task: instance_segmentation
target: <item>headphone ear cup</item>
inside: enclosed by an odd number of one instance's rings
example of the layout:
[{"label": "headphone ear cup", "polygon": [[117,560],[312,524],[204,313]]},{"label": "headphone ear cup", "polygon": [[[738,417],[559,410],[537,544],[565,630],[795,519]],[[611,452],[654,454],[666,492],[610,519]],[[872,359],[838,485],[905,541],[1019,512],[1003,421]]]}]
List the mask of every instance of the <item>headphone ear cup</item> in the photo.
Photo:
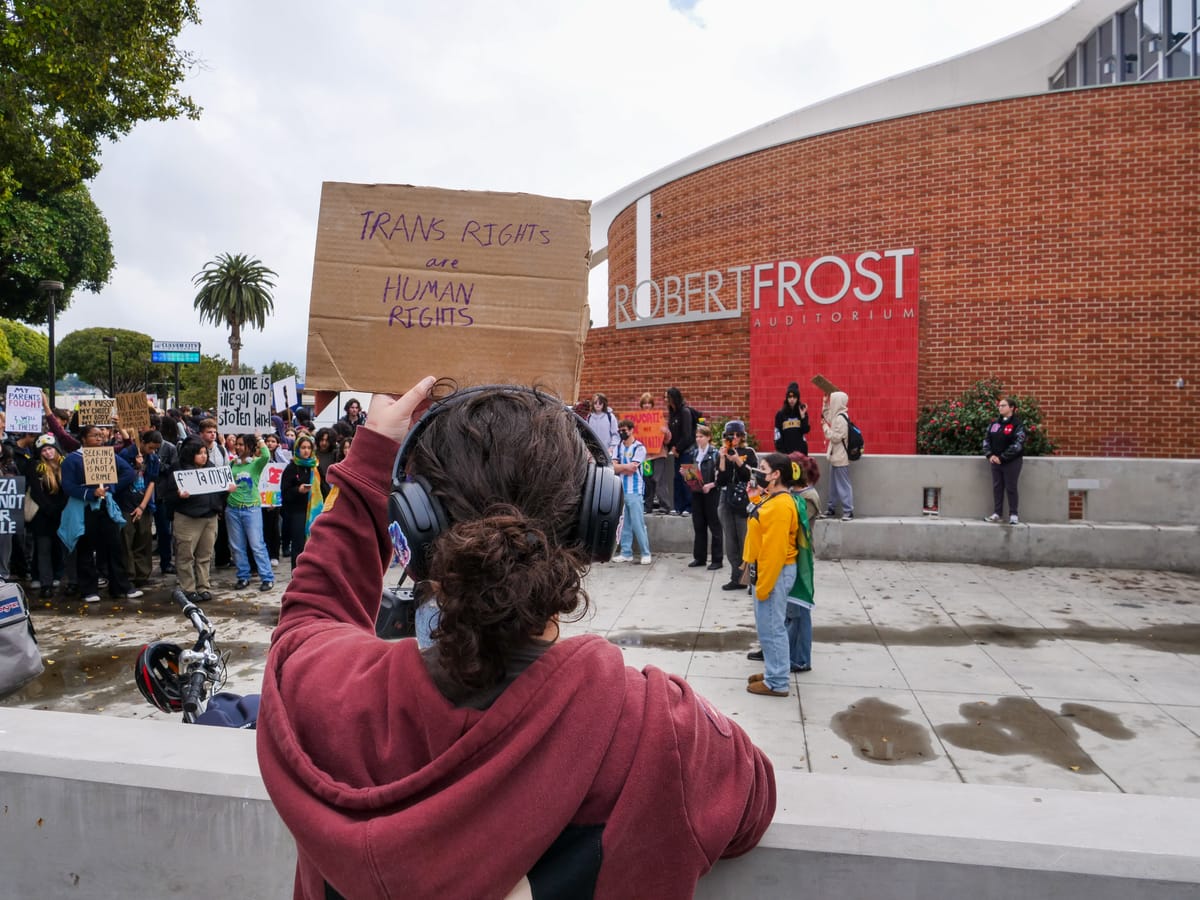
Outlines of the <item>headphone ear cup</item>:
[{"label": "headphone ear cup", "polygon": [[584,483],[578,533],[593,562],[609,562],[614,552],[618,525],[623,509],[623,492],[620,478],[611,468],[589,464]]},{"label": "headphone ear cup", "polygon": [[432,494],[428,481],[417,475],[413,480],[401,482],[394,486],[389,498],[389,518],[398,524],[409,546],[410,558],[407,570],[415,581],[425,579],[428,575],[433,542],[448,526],[448,520],[440,503]]}]

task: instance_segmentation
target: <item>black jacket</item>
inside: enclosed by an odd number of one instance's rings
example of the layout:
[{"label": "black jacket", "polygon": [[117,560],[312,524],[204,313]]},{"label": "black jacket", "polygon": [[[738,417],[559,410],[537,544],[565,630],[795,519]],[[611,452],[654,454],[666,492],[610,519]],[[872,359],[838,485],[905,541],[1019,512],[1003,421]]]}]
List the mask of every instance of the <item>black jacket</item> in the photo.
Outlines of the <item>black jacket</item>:
[{"label": "black jacket", "polygon": [[983,441],[983,453],[986,458],[992,455],[998,455],[1002,462],[1008,462],[1023,456],[1026,437],[1025,425],[1019,415],[1015,414],[1008,418],[999,417],[989,425]]},{"label": "black jacket", "polygon": [[[193,518],[206,518],[219,515],[224,511],[227,494],[223,492],[190,495],[186,498],[181,498],[173,475],[168,473],[169,477],[163,479],[163,499],[168,505],[170,511]],[[208,462],[205,468],[215,468],[214,463]],[[195,467],[183,466],[179,468],[184,470]]]}]

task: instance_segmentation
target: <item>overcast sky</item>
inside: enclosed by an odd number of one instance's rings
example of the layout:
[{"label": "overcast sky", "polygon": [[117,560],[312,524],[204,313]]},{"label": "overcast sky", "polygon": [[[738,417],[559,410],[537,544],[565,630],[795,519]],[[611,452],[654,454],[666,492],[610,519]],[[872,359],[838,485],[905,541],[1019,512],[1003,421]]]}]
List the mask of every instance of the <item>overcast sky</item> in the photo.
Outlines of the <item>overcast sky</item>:
[{"label": "overcast sky", "polygon": [[[59,321],[58,336],[92,325],[131,328],[164,340],[201,340],[204,352],[229,357],[227,332],[197,323],[191,277],[219,252],[251,254],[278,273],[274,316],[264,332],[246,332],[241,359],[257,368],[275,359],[304,364],[316,221],[322,181],[403,183],[460,189],[519,191],[596,201],[649,173],[727,137],[841,92],[968,51],[1045,21],[1072,5],[1070,0],[911,0],[851,0],[819,4],[788,0],[537,0],[503,3],[464,0],[440,4],[370,0],[341,4],[301,0],[201,0],[203,24],[186,29],[179,42],[203,60],[184,87],[204,109],[200,120],[144,124],[107,150],[92,192],[111,229],[117,266],[101,294],[79,293]],[[593,320],[605,322],[605,265],[592,275]]]}]

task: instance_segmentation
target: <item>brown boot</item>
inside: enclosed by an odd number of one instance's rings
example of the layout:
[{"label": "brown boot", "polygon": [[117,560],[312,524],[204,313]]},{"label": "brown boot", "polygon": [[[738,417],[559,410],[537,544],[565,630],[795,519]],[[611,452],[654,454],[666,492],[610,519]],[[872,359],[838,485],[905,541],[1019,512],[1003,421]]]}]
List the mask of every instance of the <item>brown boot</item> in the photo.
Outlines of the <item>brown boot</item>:
[{"label": "brown boot", "polygon": [[785,697],[789,696],[788,690],[780,691],[773,690],[763,681],[757,681],[748,684],[747,691],[753,694],[778,697]]},{"label": "brown boot", "polygon": [[748,683],[751,684],[759,682],[763,682],[765,679],[765,673],[757,673],[749,676],[748,679]]}]

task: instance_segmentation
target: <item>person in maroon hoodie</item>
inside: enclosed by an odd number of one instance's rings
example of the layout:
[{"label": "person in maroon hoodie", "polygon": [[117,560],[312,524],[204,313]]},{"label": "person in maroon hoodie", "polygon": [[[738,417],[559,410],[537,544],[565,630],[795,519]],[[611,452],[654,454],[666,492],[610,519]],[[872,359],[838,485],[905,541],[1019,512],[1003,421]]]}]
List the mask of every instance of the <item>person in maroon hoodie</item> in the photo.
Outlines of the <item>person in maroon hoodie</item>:
[{"label": "person in maroon hoodie", "polygon": [[679,679],[650,666],[640,671],[625,666],[621,650],[597,634],[559,639],[558,618],[588,608],[581,581],[590,557],[575,537],[588,454],[567,408],[529,390],[480,391],[438,412],[406,451],[408,476],[424,478],[448,521],[430,547],[428,567],[441,615],[433,646],[422,652],[415,640],[383,641],[373,631],[386,568],[399,541],[387,521],[389,476],[414,412],[435,383],[427,377],[398,401],[377,394],[348,458],[330,468],[331,493],[285,593],[267,664],[257,734],[259,763],[268,792],[298,846],[295,898],[502,897],[520,888],[537,897],[692,897],[698,879],[719,860],[754,848],[771,821],[776,801],[772,765],[741,729]]}]

